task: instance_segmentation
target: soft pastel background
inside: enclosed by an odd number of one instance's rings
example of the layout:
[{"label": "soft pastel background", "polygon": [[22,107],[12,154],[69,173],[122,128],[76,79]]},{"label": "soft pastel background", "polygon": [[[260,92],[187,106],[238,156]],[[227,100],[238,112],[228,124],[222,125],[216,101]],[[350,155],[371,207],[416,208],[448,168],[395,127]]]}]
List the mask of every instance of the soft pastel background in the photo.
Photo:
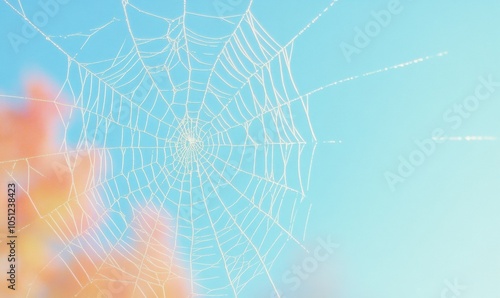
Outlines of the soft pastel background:
[{"label": "soft pastel background", "polygon": [[[402,11],[349,63],[339,47],[342,42],[353,43],[356,27],[362,28],[373,19],[371,12],[387,8],[389,1],[356,1],[340,0],[295,41],[291,68],[300,93],[305,93],[341,79],[443,52],[448,54],[413,65],[354,80],[325,89],[310,96],[309,115],[318,140],[306,199],[312,203],[304,245],[313,251],[318,245],[317,238],[332,239],[341,246],[294,291],[282,279],[285,272],[308,257],[307,253],[293,245],[286,246],[270,273],[284,297],[342,297],[351,298],[385,297],[454,297],[453,291],[446,294],[447,282],[457,281],[466,287],[460,297],[499,297],[498,283],[500,276],[500,182],[500,135],[500,89],[455,130],[443,118],[444,112],[474,93],[480,77],[500,79],[500,39],[498,34],[500,6],[497,1],[417,1],[401,0]],[[98,151],[82,156],[72,181],[61,182],[54,174],[53,165],[64,161],[62,155],[50,156],[51,152],[64,152],[61,143],[72,145],[71,134],[62,134],[69,119],[63,103],[75,104],[69,93],[57,94],[67,78],[67,57],[38,33],[15,53],[8,39],[9,32],[20,32],[24,21],[5,2],[18,6],[17,1],[0,2],[0,94],[43,99],[39,101],[0,96],[0,143],[1,183],[5,185],[11,173],[21,185],[30,185],[30,196],[50,213],[71,197],[77,197],[99,183],[104,157]],[[18,279],[20,295],[24,296],[29,284],[32,288],[31,297],[67,297],[78,293],[83,297],[97,297],[108,285],[83,274],[78,279],[92,284],[87,293],[80,293],[81,285],[67,280],[69,267],[79,265],[57,263],[43,269],[53,256],[62,250],[60,235],[75,236],[73,230],[53,232],[47,220],[40,220],[28,203],[19,203],[18,225],[27,227],[18,233],[25,245],[18,247],[21,271]],[[117,23],[124,19],[123,10],[118,2],[70,1],[41,30],[54,38],[75,54],[85,39],[66,40],[59,36],[101,26],[115,18]],[[252,5],[253,14],[276,41],[284,45],[325,8],[331,1],[256,1]],[[452,137],[478,136],[490,138],[486,140],[445,142],[409,177],[392,192],[384,176],[387,171],[396,172],[400,156],[408,157],[417,147],[413,141],[429,138],[435,128],[443,128]],[[117,249],[99,271],[75,250],[73,260],[81,259],[83,271],[106,280],[112,280],[113,262],[132,263]],[[164,218],[165,232],[160,226],[155,232],[168,235],[156,245],[168,252],[174,239],[168,229],[169,215],[163,215],[153,209],[140,211],[145,213],[143,221],[123,225],[148,225],[152,219]],[[169,274],[180,277],[164,287],[182,297],[190,290],[186,264],[176,264]],[[273,290],[267,278],[260,276],[242,293],[240,297],[269,297]],[[86,46],[82,61],[98,61],[107,50],[104,38]],[[65,215],[69,218],[82,218],[82,225],[93,215],[83,215],[82,210],[100,211],[91,207],[79,205]],[[188,0],[191,9],[217,15],[212,3],[197,4]],[[111,28],[105,36],[113,43],[113,34],[118,41],[126,32]],[[239,14],[248,7],[248,0],[233,5],[230,13]],[[36,4],[25,2],[26,15],[30,16],[41,8]],[[155,257],[154,252],[138,245],[135,253]],[[134,24],[137,31],[154,30],[140,22]],[[173,15],[182,6],[180,1],[171,1]],[[1,285],[0,296],[14,297]],[[139,275],[131,265],[129,279]],[[77,141],[80,132],[75,126],[73,138]],[[150,292],[161,296],[163,289],[157,288]],[[20,195],[20,201],[28,202],[28,195]],[[0,264],[5,265],[3,247]],[[208,34],[219,35],[216,27]],[[147,284],[149,276],[139,279]],[[158,266],[167,269],[169,262]],[[160,257],[171,258],[167,252]]]}]

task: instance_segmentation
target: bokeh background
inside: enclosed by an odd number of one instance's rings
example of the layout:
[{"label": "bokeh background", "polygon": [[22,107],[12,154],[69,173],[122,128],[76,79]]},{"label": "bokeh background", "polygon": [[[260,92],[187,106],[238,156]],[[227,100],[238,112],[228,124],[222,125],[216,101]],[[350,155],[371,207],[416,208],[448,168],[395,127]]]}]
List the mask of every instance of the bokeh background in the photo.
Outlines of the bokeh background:
[{"label": "bokeh background", "polygon": [[[314,93],[309,98],[309,118],[316,135],[317,142],[306,199],[312,204],[304,245],[310,253],[292,245],[286,246],[269,272],[284,297],[499,297],[500,259],[499,213],[500,209],[500,142],[500,90],[496,90],[455,129],[444,118],[446,112],[475,92],[481,77],[500,82],[500,39],[498,35],[500,5],[495,1],[400,1],[401,11],[348,61],[342,51],[341,43],[353,44],[358,28],[362,30],[374,19],[373,12],[385,11],[392,1],[341,1],[337,2],[295,40],[291,67],[299,92],[306,93],[336,81],[428,56],[433,58],[418,63],[345,82]],[[70,116],[75,100],[68,91],[59,92],[67,80],[67,57],[39,33],[35,33],[15,51],[8,33],[20,33],[26,22],[8,4],[18,7],[18,2],[6,0],[0,3],[0,110],[0,177],[2,185],[14,179],[23,188],[18,197],[19,257],[18,296],[0,286],[1,297],[68,297],[75,295],[86,297],[112,296],[109,281],[136,279],[148,284],[147,272],[134,271],[133,262],[118,249],[112,252],[112,261],[99,261],[99,251],[93,256],[77,250],[57,259],[65,243],[91,222],[96,193],[89,192],[103,177],[106,155],[98,150],[81,154],[71,154],[72,139],[67,132]],[[75,54],[87,36],[65,42],[63,34],[82,32],[111,21],[119,23],[125,18],[119,2],[67,1],[42,29]],[[279,44],[284,45],[330,4],[327,0],[274,2],[255,0],[252,5],[253,15]],[[429,139],[437,128],[443,129],[448,138],[393,190],[386,179],[387,171],[397,173],[401,157],[406,158],[419,149],[414,140]],[[319,245],[318,239],[330,239],[340,246],[293,288],[283,279],[288,271],[307,260]],[[176,260],[169,255],[176,236],[169,231],[169,221],[175,221],[175,215],[161,214],[153,209],[144,211],[143,221],[123,224],[144,226],[163,218],[164,227],[149,230],[158,240],[159,259]],[[186,297],[191,291],[187,264],[159,263],[160,268],[173,264],[165,274],[171,282],[150,290],[149,297],[164,295],[165,289],[173,297]],[[273,297],[273,289],[266,277],[258,276],[240,297]],[[107,50],[104,38],[87,44],[80,59],[97,62]],[[224,14],[240,14],[248,8],[248,0],[222,1],[227,9]],[[191,3],[191,9],[219,15],[214,3]],[[115,263],[130,264],[129,275],[117,277],[113,269]],[[41,10],[39,4],[21,1],[28,17]],[[156,251],[137,245],[135,255],[155,258]],[[117,297],[142,296],[130,288],[124,288]],[[77,223],[79,227],[69,225],[58,231],[54,230],[54,222]],[[71,174],[64,175],[67,158],[74,158]],[[162,4],[176,12],[181,1]],[[0,265],[6,269],[5,248],[1,248]],[[452,291],[449,284],[461,284],[460,293]],[[152,29],[137,23],[137,31]],[[81,134],[75,127],[74,140]],[[72,272],[80,272],[81,276],[72,277]],[[117,39],[124,33],[116,30]],[[90,285],[83,290],[81,282]],[[306,119],[297,119],[301,126]]]}]

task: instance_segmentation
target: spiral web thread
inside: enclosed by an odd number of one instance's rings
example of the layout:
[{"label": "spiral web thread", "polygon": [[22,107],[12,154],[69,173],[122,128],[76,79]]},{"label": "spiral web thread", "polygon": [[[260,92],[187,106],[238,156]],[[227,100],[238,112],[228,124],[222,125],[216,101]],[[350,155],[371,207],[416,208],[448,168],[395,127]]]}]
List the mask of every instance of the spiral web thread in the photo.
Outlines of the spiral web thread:
[{"label": "spiral web thread", "polygon": [[[278,294],[271,270],[283,249],[291,242],[306,250],[303,244],[311,204],[305,199],[317,141],[309,117],[309,97],[323,89],[359,78],[421,62],[433,57],[425,57],[333,82],[306,93],[299,92],[292,75],[291,64],[294,42],[338,1],[334,1],[284,45],[280,45],[263,27],[252,13],[252,1],[246,4],[244,12],[229,16],[220,16],[202,4],[178,1],[162,5],[127,1],[107,20],[75,32],[54,32],[40,28],[29,17],[22,2],[3,0],[8,7],[36,29],[66,63],[64,85],[52,101],[5,94],[3,98],[46,102],[61,110],[60,121],[65,131],[56,155],[64,156],[71,176],[77,167],[74,156],[92,156],[92,178],[83,192],[68,197],[63,204],[46,208],[41,200],[31,199],[40,221],[49,225],[62,245],[44,269],[61,263],[68,264],[87,256],[88,263],[66,269],[81,289],[74,295],[84,295],[87,288],[97,286],[105,296],[107,283],[118,281],[131,288],[132,296],[166,296],[168,282],[175,279],[186,280],[191,296],[242,296],[251,282],[262,276]],[[29,156],[20,160],[2,161],[3,165],[31,164],[34,160],[47,156]],[[35,296],[38,281],[29,283]],[[29,193],[28,185],[19,182],[25,191]]]}]

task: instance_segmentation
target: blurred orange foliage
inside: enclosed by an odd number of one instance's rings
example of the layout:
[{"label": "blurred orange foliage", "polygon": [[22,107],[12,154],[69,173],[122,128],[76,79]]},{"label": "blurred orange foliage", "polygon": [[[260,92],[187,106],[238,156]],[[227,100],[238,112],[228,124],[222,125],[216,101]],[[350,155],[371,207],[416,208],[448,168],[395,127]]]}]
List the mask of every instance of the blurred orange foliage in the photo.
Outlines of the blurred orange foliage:
[{"label": "blurred orange foliage", "polygon": [[[57,134],[64,128],[63,117],[70,109],[68,104],[62,104],[54,84],[41,76],[29,80],[26,86],[26,99],[19,99],[25,106],[21,109],[0,103],[0,184],[5,186],[14,181],[17,185],[17,222],[16,226],[17,242],[17,282],[15,296],[4,281],[0,289],[0,297],[41,297],[60,298],[74,297],[166,297],[184,297],[188,296],[187,287],[182,270],[174,265],[169,246],[170,239],[164,239],[165,231],[150,222],[154,216],[149,209],[136,222],[139,226],[148,225],[158,227],[149,230],[150,242],[137,242],[107,251],[104,256],[85,250],[73,252],[70,243],[90,230],[95,230],[104,211],[95,207],[95,201],[99,194],[95,189],[97,173],[104,162],[102,149],[88,149],[78,152],[70,152],[63,146],[64,140]],[[7,247],[3,244],[0,248],[0,268],[7,268]],[[4,223],[0,228],[0,242],[5,242],[8,227]],[[1,219],[7,214],[7,200],[0,204]]]}]

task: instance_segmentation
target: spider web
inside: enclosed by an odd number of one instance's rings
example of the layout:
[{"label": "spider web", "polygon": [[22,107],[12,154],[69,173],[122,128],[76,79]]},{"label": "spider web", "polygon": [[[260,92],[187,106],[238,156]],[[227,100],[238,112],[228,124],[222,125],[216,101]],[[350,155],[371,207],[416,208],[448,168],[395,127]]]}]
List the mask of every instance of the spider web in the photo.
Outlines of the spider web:
[{"label": "spider web", "polygon": [[[303,247],[310,207],[306,196],[314,153],[317,142],[309,116],[309,97],[328,87],[359,78],[421,62],[432,57],[426,57],[334,82],[306,93],[299,92],[292,75],[291,65],[294,43],[312,24],[338,1],[334,1],[285,45],[281,45],[269,34],[252,13],[252,1],[245,5],[242,13],[221,17],[202,5],[179,1],[161,5],[134,1],[121,1],[122,8],[106,20],[96,19],[95,24],[85,23],[77,33],[59,27],[55,33],[38,27],[28,15],[21,1],[4,1],[9,7],[38,31],[66,62],[64,83],[54,100],[49,102],[58,108],[65,135],[55,155],[63,156],[71,177],[77,166],[76,157],[90,156],[92,177],[83,191],[71,193],[61,205],[47,207],[42,200],[31,199],[39,220],[50,226],[60,242],[57,255],[43,268],[61,265],[77,284],[76,296],[83,296],[94,286],[103,297],[115,295],[107,285],[111,282],[120,282],[133,297],[169,296],[169,281],[181,279],[189,285],[189,296],[242,296],[257,278],[263,278],[279,294],[270,270],[288,243]],[[19,160],[11,160],[2,163],[25,163],[29,169],[33,161],[45,156],[30,156]],[[36,296],[40,281],[33,280],[30,295]],[[41,99],[3,95],[7,98],[46,102]],[[29,183],[19,182],[24,190],[29,194]],[[79,263],[75,268],[66,264]]]}]

